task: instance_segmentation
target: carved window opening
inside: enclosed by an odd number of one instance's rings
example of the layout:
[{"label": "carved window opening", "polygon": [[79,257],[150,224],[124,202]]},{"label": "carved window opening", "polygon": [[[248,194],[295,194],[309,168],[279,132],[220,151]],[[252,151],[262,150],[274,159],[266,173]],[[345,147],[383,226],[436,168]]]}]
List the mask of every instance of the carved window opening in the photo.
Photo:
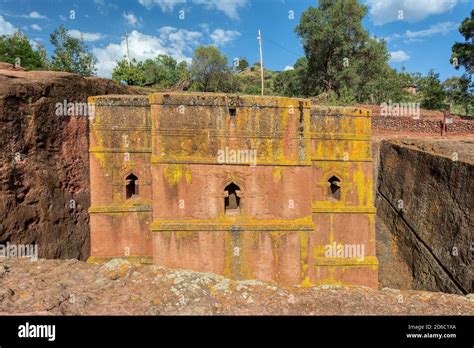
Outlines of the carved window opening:
[{"label": "carved window opening", "polygon": [[335,176],[332,176],[328,181],[328,195],[330,199],[335,200],[340,200],[341,198],[341,182],[339,178]]},{"label": "carved window opening", "polygon": [[138,195],[138,177],[132,173],[126,177],[126,199],[129,199],[133,197]]},{"label": "carved window opening", "polygon": [[235,107],[228,107],[228,112],[231,117],[235,117],[237,113],[237,111]]},{"label": "carved window opening", "polygon": [[233,183],[231,183],[225,187],[225,213],[227,216],[231,216],[240,214],[240,205],[241,201],[240,194],[240,187]]}]

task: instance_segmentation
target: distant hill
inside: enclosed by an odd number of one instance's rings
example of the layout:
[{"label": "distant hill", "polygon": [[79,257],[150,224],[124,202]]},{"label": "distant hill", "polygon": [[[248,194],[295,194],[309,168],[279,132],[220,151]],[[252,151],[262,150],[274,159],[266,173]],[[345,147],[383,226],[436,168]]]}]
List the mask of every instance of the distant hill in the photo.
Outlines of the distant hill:
[{"label": "distant hill", "polygon": [[[261,94],[260,68],[260,63],[256,63],[250,67],[249,67],[242,71],[237,73],[241,83],[242,93],[247,94]],[[267,69],[266,70],[264,66],[264,91],[265,95],[275,95],[274,86],[274,79],[278,76],[280,72]]]}]

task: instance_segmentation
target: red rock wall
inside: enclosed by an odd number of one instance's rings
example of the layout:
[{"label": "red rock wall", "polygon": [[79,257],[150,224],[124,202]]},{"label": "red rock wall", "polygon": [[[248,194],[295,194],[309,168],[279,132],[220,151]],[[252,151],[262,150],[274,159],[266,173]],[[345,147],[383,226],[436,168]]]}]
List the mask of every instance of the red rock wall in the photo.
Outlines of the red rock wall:
[{"label": "red rock wall", "polygon": [[2,130],[0,160],[0,245],[8,242],[18,244],[37,244],[40,258],[72,258],[87,259],[90,245],[89,236],[89,219],[87,211],[89,204],[88,120],[86,116],[56,116],[56,103],[71,102],[86,103],[89,95],[136,93],[128,88],[120,86],[109,80],[94,78],[83,78],[77,75],[59,72],[28,72],[0,70],[0,129]]}]

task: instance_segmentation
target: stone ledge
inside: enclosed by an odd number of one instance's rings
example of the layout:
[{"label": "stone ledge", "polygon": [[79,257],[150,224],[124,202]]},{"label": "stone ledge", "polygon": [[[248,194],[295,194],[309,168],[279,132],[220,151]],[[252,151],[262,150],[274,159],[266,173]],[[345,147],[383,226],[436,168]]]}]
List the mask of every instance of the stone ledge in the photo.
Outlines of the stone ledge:
[{"label": "stone ledge", "polygon": [[312,106],[311,111],[311,116],[314,117],[366,117],[371,118],[372,114],[371,110],[363,108],[346,107],[322,106]]},{"label": "stone ledge", "polygon": [[378,267],[379,262],[377,256],[366,256],[360,259],[358,258],[348,258],[326,257],[313,257],[315,267],[322,266],[330,266],[353,267],[362,267],[373,266]]},{"label": "stone ledge", "polygon": [[313,202],[312,209],[312,213],[350,213],[371,214],[376,214],[376,208],[374,207],[359,207],[355,206],[353,207],[349,206],[339,207],[319,207],[314,203]]},{"label": "stone ledge", "polygon": [[[207,158],[196,158],[196,156],[191,156],[184,158],[177,158],[173,156],[175,158],[161,158],[155,155],[153,155],[151,159],[151,164],[183,164],[190,165],[188,164],[207,165],[217,165],[222,166],[226,165],[233,166],[239,166],[252,167],[252,164],[250,163],[219,163],[217,159],[212,160],[210,159],[218,156]],[[297,161],[293,160],[271,161],[262,161],[257,158],[257,163],[254,167],[263,166],[301,166],[303,167],[312,165],[311,161],[307,160]]]},{"label": "stone ledge", "polygon": [[206,220],[168,220],[154,221],[151,225],[151,232],[157,232],[166,231],[170,232],[189,231],[229,231],[277,231],[287,232],[296,231],[313,231],[314,228],[313,223],[310,217],[307,218],[291,220],[257,220],[238,222],[230,218],[221,218],[217,220],[212,219]]},{"label": "stone ledge", "polygon": [[311,103],[310,99],[269,96],[262,96],[215,93],[210,93],[170,92],[168,93],[154,93],[149,95],[149,101],[151,105],[174,106],[184,105],[185,106],[201,106],[226,107],[230,106],[237,107],[258,108],[262,107],[269,108],[288,108],[292,106],[297,110],[300,104],[306,109],[310,109]]},{"label": "stone ledge", "polygon": [[89,214],[100,213],[116,213],[137,212],[152,212],[153,210],[151,206],[145,205],[142,205],[138,206],[130,206],[126,207],[122,206],[91,206],[88,210]]},{"label": "stone ledge", "polygon": [[91,256],[87,259],[87,263],[91,264],[95,264],[98,265],[103,264],[113,259],[119,258],[121,259],[125,259],[134,265],[147,264],[153,264],[153,257],[151,256],[147,256],[133,255],[131,256],[112,256],[108,257],[98,256]]}]

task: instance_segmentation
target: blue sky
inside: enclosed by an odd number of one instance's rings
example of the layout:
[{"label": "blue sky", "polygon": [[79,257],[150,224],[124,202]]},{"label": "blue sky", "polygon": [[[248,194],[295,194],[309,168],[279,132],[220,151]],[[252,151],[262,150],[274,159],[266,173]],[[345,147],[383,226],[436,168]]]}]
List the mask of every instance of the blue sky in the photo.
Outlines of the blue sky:
[{"label": "blue sky", "polygon": [[[305,55],[300,42],[294,31],[302,12],[310,6],[316,6],[316,0],[66,0],[0,0],[0,35],[13,33],[17,28],[23,30],[33,42],[43,43],[51,54],[49,34],[62,23],[73,36],[82,37],[98,60],[98,76],[109,77],[117,59],[123,58],[126,53],[124,36],[128,31],[130,56],[139,60],[154,57],[158,54],[170,54],[178,60],[190,61],[193,48],[201,44],[215,44],[229,57],[229,65],[234,57],[246,57],[251,64],[259,59],[257,31],[262,30],[264,64],[268,69],[281,70],[290,68],[298,57]],[[403,66],[410,72],[419,72],[426,74],[433,67],[443,79],[462,74],[462,70],[457,71],[449,63],[452,43],[464,40],[458,31],[459,25],[473,7],[473,2],[465,0],[361,0],[369,9],[363,24],[371,35],[387,39],[389,51],[392,55],[391,65],[399,70]]]}]

